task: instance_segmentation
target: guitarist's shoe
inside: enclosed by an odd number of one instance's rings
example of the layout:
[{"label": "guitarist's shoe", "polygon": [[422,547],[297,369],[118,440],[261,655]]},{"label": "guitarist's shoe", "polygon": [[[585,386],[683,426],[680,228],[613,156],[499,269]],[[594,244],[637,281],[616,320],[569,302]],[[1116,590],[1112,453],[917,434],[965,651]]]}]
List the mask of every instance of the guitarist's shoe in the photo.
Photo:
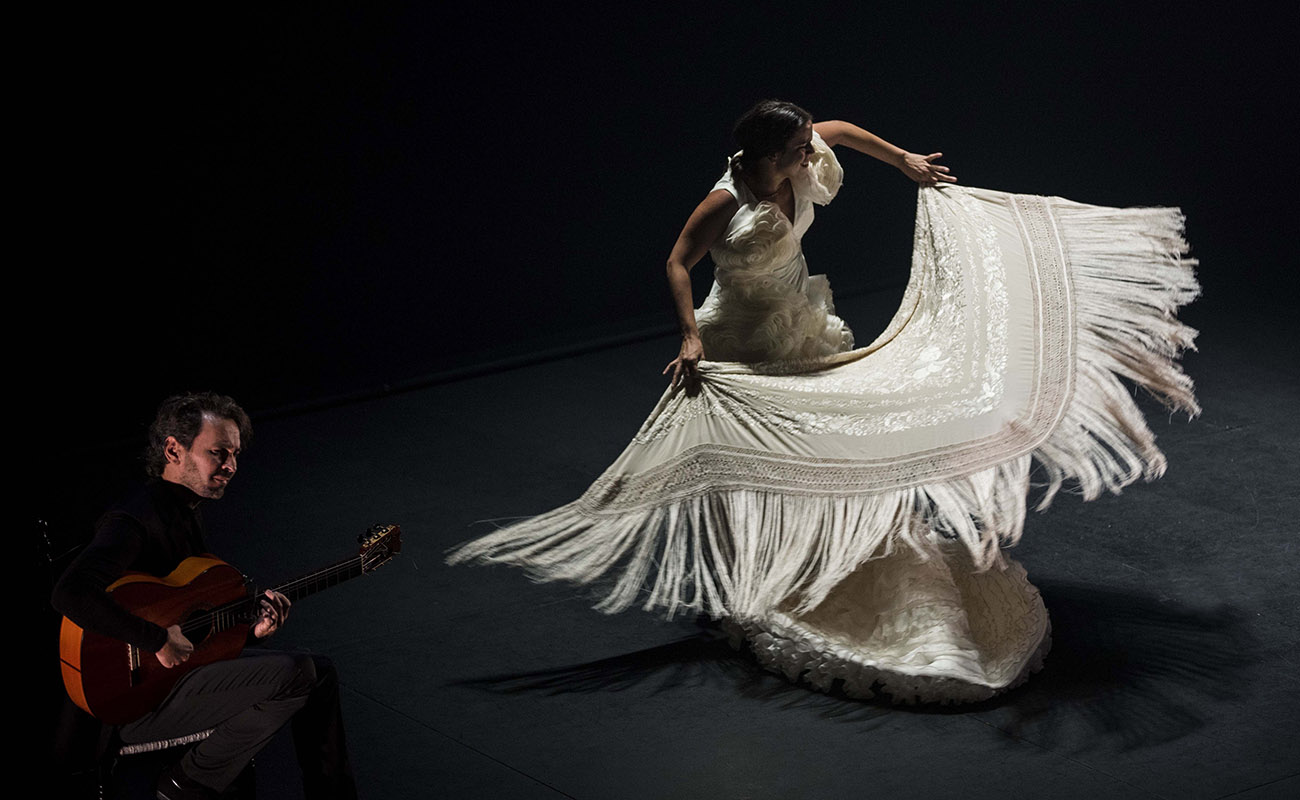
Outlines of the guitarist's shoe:
[{"label": "guitarist's shoe", "polygon": [[160,775],[156,787],[156,800],[214,800],[220,797],[219,793],[188,778],[181,769],[179,763],[167,769]]}]

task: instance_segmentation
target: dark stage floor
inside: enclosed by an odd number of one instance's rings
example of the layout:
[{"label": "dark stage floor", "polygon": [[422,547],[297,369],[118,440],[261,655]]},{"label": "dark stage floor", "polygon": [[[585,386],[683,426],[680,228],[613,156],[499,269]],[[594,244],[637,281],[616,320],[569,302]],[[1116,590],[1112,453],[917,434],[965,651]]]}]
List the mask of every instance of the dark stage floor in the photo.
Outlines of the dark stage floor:
[{"label": "dark stage floor", "polygon": [[[354,536],[371,522],[400,522],[405,552],[374,576],[301,602],[278,644],[329,653],[341,671],[352,752],[366,798],[1014,798],[1288,798],[1300,796],[1296,482],[1300,469],[1300,437],[1293,419],[1300,400],[1292,357],[1260,324],[1192,308],[1187,319],[1203,328],[1200,349],[1186,359],[1206,413],[1189,424],[1148,403],[1149,416],[1172,466],[1164,479],[1087,505],[1067,496],[1045,514],[1033,514],[1015,555],[1041,589],[1054,620],[1054,647],[1044,671],[1002,699],[972,707],[902,709],[819,694],[787,684],[731,650],[714,629],[690,619],[666,622],[638,612],[609,617],[592,611],[581,588],[534,584],[510,568],[447,567],[444,549],[488,529],[493,518],[539,513],[575,498],[621,450],[663,389],[659,371],[676,349],[673,339],[652,340],[337,408],[262,422],[230,495],[206,511],[213,544],[227,558],[268,584],[345,555]],[[283,734],[258,761],[259,797],[298,797],[290,744]],[[840,302],[849,320],[879,319],[892,298],[872,295]]]}]

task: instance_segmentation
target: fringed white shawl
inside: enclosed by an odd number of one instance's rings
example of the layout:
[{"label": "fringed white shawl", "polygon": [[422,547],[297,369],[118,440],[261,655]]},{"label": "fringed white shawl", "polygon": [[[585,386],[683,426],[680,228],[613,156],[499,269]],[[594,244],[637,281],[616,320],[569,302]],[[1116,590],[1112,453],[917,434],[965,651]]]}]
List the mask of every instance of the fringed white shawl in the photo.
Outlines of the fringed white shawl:
[{"label": "fringed white shawl", "polygon": [[1199,412],[1190,381],[1175,362],[1196,334],[1173,314],[1198,294],[1177,208],[1101,208],[1059,199],[943,185],[920,190],[911,278],[899,311],[883,334],[869,346],[815,361],[756,364],[702,362],[698,394],[669,389],[618,460],[577,501],[464,544],[450,555],[452,563],[473,560],[520,565],[538,580],[613,581],[598,609],[613,612],[640,601],[644,607],[755,619],[784,601],[797,612],[811,609],[861,563],[907,546],[924,555],[933,550],[934,533],[962,542],[981,569],[1000,563],[1000,546],[1016,543],[1023,529],[1031,461],[1037,458],[1048,479],[1040,509],[1071,479],[1087,499],[1163,473],[1165,461],[1123,378],[1191,414]]}]

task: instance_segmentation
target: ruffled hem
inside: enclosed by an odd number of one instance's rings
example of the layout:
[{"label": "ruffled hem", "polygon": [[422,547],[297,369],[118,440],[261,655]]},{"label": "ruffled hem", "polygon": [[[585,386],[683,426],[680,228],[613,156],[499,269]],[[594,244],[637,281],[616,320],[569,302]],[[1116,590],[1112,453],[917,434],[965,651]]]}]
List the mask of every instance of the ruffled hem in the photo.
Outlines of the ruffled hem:
[{"label": "ruffled hem", "polygon": [[867,700],[880,695],[897,704],[981,702],[1023,683],[1029,675],[1040,670],[1051,644],[1049,617],[1038,592],[1019,565],[1008,560],[1005,568],[977,573],[960,553],[934,561],[917,561],[909,554],[870,562],[835,589],[817,609],[802,615],[783,608],[756,620],[723,622],[734,648],[746,644],[758,662],[768,670],[826,692],[838,685],[847,696]]},{"label": "ruffled hem", "polygon": [[840,658],[831,652],[811,650],[817,646],[813,641],[798,642],[792,639],[779,639],[769,634],[760,634],[768,639],[760,644],[755,639],[747,639],[747,630],[738,623],[729,620],[723,623],[730,636],[729,643],[737,650],[747,646],[762,666],[794,683],[804,683],[819,691],[830,692],[838,679],[840,690],[848,697],[865,701],[879,697],[899,705],[931,704],[946,705],[982,702],[1021,686],[1034,674],[1042,670],[1051,646],[1050,623],[1041,641],[1030,655],[1020,673],[1005,686],[991,687],[940,674],[927,675],[906,673],[870,665],[866,660],[869,654],[861,654],[861,658]]}]

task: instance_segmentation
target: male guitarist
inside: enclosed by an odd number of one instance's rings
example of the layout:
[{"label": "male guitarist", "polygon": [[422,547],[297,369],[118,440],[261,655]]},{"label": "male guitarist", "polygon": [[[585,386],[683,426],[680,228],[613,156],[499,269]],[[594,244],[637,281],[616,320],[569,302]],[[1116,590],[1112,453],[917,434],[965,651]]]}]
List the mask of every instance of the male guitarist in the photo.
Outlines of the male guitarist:
[{"label": "male guitarist", "polygon": [[[150,429],[145,468],[152,479],[139,491],[100,517],[93,540],[72,564],[57,585],[52,600],[56,609],[82,628],[135,645],[169,669],[185,662],[195,648],[177,624],[164,628],[127,612],[104,590],[127,571],[166,576],[185,558],[208,552],[198,508],[202,500],[221,498],[235,473],[242,445],[252,437],[249,416],[229,397],[206,393],[175,396],[164,400]],[[157,708],[118,729],[124,744],[178,737],[215,728],[159,779],[157,796],[166,800],[215,797],[229,785],[283,724],[291,719],[307,797],[355,797],[355,787],[345,747],[336,676],[330,661],[320,656],[252,650],[232,659],[200,666],[182,678]],[[268,591],[261,598],[261,612],[250,632],[250,640],[270,637],[288,617],[289,601],[283,594]]]}]

